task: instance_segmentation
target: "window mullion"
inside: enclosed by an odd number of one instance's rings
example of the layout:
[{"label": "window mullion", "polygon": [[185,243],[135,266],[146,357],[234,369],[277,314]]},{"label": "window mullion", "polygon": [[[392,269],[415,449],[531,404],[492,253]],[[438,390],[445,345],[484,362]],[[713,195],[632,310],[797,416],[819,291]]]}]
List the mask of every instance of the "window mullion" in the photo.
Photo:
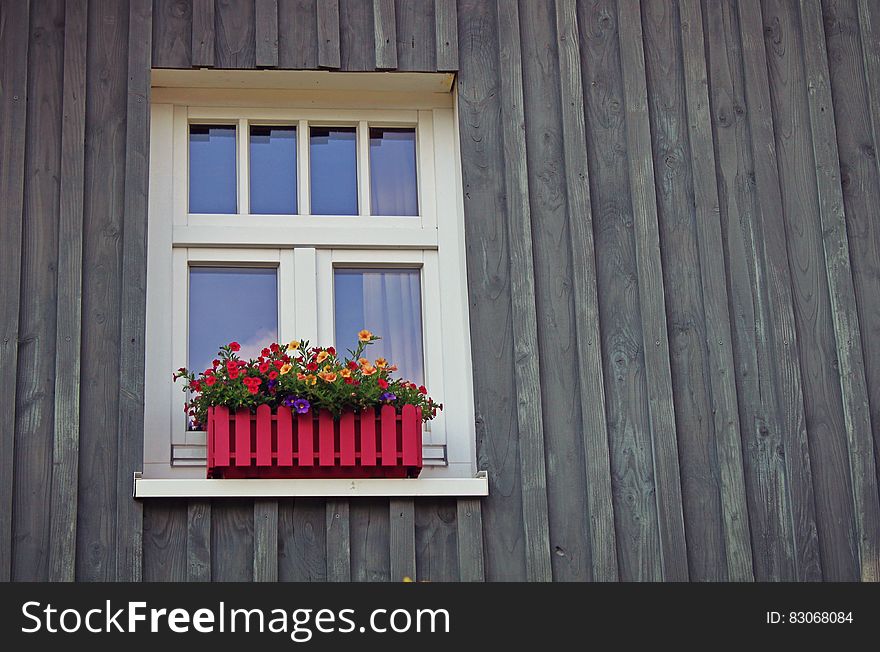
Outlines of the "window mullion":
[{"label": "window mullion", "polygon": [[237,139],[237,153],[238,197],[237,207],[239,215],[246,215],[250,212],[249,177],[249,168],[248,164],[249,154],[249,128],[247,119],[243,118],[238,120]]},{"label": "window mullion", "polygon": [[298,191],[297,195],[298,203],[297,211],[299,215],[311,215],[310,200],[310,138],[308,120],[299,120],[297,124],[297,139]]},{"label": "window mullion", "polygon": [[282,249],[279,253],[278,282],[278,342],[288,342],[298,336],[299,323],[303,318],[295,302],[300,290],[296,286],[296,264],[295,249]]},{"label": "window mullion", "polygon": [[293,249],[295,286],[294,297],[294,309],[297,314],[296,321],[296,327],[297,331],[295,337],[309,340],[314,343],[318,340],[317,287],[317,272],[316,249],[304,247]]},{"label": "window mullion", "polygon": [[363,216],[367,216],[371,214],[370,179],[369,142],[369,122],[361,120],[358,124],[357,137],[358,141],[357,154],[357,162],[359,215]]}]

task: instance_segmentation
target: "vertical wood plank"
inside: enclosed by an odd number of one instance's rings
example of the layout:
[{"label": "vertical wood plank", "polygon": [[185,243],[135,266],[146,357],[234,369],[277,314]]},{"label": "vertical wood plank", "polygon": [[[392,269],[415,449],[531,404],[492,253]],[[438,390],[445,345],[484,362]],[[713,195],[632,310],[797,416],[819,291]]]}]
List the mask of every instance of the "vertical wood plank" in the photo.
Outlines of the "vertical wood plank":
[{"label": "vertical wood plank", "polygon": [[317,582],[327,581],[327,529],[325,503],[323,499],[299,499],[279,501],[278,552],[278,575],[280,581]]},{"label": "vertical wood plank", "polygon": [[456,72],[459,67],[458,27],[457,22],[457,7],[456,0],[435,0],[435,24],[436,70],[440,72]]},{"label": "vertical wood plank", "polygon": [[230,499],[212,504],[211,517],[211,581],[232,582],[250,582],[254,580],[254,501],[241,499]]},{"label": "vertical wood plank", "polygon": [[[864,70],[864,76],[867,88],[869,118],[871,130],[874,155],[873,159],[880,175],[880,156],[875,155],[880,149],[880,8],[877,3],[870,0],[857,0],[857,20],[859,32]],[[878,447],[880,449],[880,438],[875,435]],[[875,422],[875,432],[879,432],[877,426]]]},{"label": "vertical wood plank", "polygon": [[186,502],[181,500],[152,500],[145,503],[143,518],[143,580],[151,582],[181,582],[188,580],[186,551],[187,543],[187,521]]},{"label": "vertical wood plank", "polygon": [[395,14],[397,41],[397,53],[398,69],[402,71],[423,71],[432,72],[436,70],[435,25],[434,0],[395,0]]},{"label": "vertical wood plank", "polygon": [[256,45],[255,62],[257,67],[266,67],[273,68],[278,66],[279,59],[278,48],[279,17],[277,0],[255,0],[255,31]]},{"label": "vertical wood plank", "polygon": [[714,446],[719,468],[724,548],[726,556],[727,579],[731,581],[749,581],[754,579],[742,454],[742,445],[735,380],[732,340],[727,288],[725,281],[725,259],[720,220],[719,197],[715,176],[716,164],[712,137],[707,68],[702,15],[698,0],[682,0],[679,4],[679,24],[681,35],[688,128],[696,221],[697,239],[708,351],[709,382],[713,408]]},{"label": "vertical wood plank", "polygon": [[373,0],[374,39],[375,45],[375,68],[383,70],[389,70],[397,68],[397,44],[395,10],[394,0]]},{"label": "vertical wood plank", "polygon": [[235,416],[235,443],[234,460],[236,466],[246,467],[251,465],[251,416],[248,408],[237,408]]},{"label": "vertical wood plank", "polygon": [[457,502],[457,511],[458,537],[459,580],[463,582],[481,582],[485,580],[483,535],[482,516],[482,505],[480,499],[470,498],[459,498]]},{"label": "vertical wood plank", "polygon": [[285,406],[280,406],[277,410],[277,461],[278,465],[288,467],[293,465],[293,433],[291,409]]},{"label": "vertical wood plank", "polygon": [[369,0],[339,0],[339,26],[340,70],[349,71],[373,71],[376,67],[375,25],[373,2]]},{"label": "vertical wood plank", "polygon": [[154,45],[152,52],[152,66],[158,68],[190,68],[193,64],[193,8],[200,8],[189,0],[155,0],[152,15],[152,38]]},{"label": "vertical wood plank", "polygon": [[550,554],[548,513],[544,445],[539,380],[539,361],[530,210],[528,196],[529,190],[524,133],[523,97],[519,15],[517,5],[509,0],[499,0],[497,7],[501,92],[502,130],[505,159],[504,177],[507,200],[507,221],[510,261],[511,305],[514,328],[512,335],[517,362],[515,373],[517,403],[516,407],[520,446],[520,463],[527,581],[550,581],[552,577]]},{"label": "vertical wood plank", "polygon": [[768,312],[772,329],[769,339],[773,365],[772,374],[778,397],[778,418],[784,451],[785,477],[790,504],[795,554],[795,579],[802,581],[820,579],[821,571],[815,520],[814,500],[804,412],[800,365],[796,354],[797,344],[790,276],[783,223],[778,218],[783,212],[774,142],[774,128],[761,20],[762,12],[756,0],[744,0],[737,5],[742,46],[745,89],[753,157],[757,205],[760,217],[760,235],[758,242],[764,263],[769,304]]},{"label": "vertical wood plank", "polygon": [[[62,2],[40,4],[31,15],[26,120],[31,127],[25,132],[24,183],[24,205],[20,245],[20,298],[13,300],[12,311],[19,309],[17,367],[17,381],[13,376],[4,405],[13,404],[15,441],[12,449],[15,481],[12,487],[12,574],[12,581],[46,581],[50,574],[51,524],[48,506],[51,496],[52,461],[54,437],[53,425],[57,290],[55,270],[57,264],[62,146],[64,42],[64,7]],[[16,234],[18,215],[9,214],[11,236]],[[16,174],[4,170],[3,175],[14,179]],[[18,188],[10,187],[14,203]],[[11,29],[21,29],[21,25],[11,25]]]},{"label": "vertical wood plank", "polygon": [[334,420],[333,415],[326,411],[322,411],[319,416],[319,466],[334,466],[335,461]]},{"label": "vertical wood plank", "polygon": [[[0,157],[4,164],[0,177],[0,247],[0,317],[0,383],[10,390],[16,386],[18,347],[23,212],[24,208],[24,183],[28,82],[27,76],[30,26],[29,3],[18,2],[0,5],[0,57],[5,63],[0,68],[0,87],[3,91],[0,101]],[[16,405],[13,399],[0,414],[0,582],[10,581],[12,573],[12,539],[14,480],[14,437],[16,418]]]},{"label": "vertical wood plank", "polygon": [[215,408],[215,439],[214,443],[215,457],[215,464],[220,467],[229,466],[230,462],[230,438],[229,429],[230,417],[228,409],[224,406],[219,406]]},{"label": "vertical wood plank", "polygon": [[317,53],[317,63],[319,68],[340,68],[340,39],[339,16],[339,0],[324,0],[318,2],[316,15],[318,44]]},{"label": "vertical wood plank", "polygon": [[384,405],[381,409],[381,466],[395,466],[397,462],[396,432],[397,424],[395,410],[392,406]]},{"label": "vertical wood plank", "polygon": [[839,159],[822,16],[817,3],[800,1],[803,52],[812,138],[823,248],[837,356],[837,367],[842,399],[848,447],[849,467],[860,563],[860,580],[880,582],[880,516],[870,410],[851,266],[843,196],[838,169]]},{"label": "vertical wood plank", "polygon": [[386,582],[391,580],[389,499],[370,498],[350,501],[350,546],[351,580],[358,582]]},{"label": "vertical wood plank", "polygon": [[272,465],[272,421],[271,408],[265,404],[257,407],[256,414],[256,466],[260,466],[267,467]]},{"label": "vertical wood plank", "polygon": [[414,502],[410,499],[390,499],[389,504],[390,528],[390,581],[399,582],[407,578],[416,581],[415,519]]},{"label": "vertical wood plank", "polygon": [[313,425],[314,423],[313,414],[301,414],[297,416],[297,459],[300,466],[310,466],[314,465],[314,444]]},{"label": "vertical wood plank", "polygon": [[584,432],[580,410],[571,395],[577,395],[584,371],[571,362],[578,349],[572,291],[573,262],[569,244],[572,240],[566,201],[566,173],[555,13],[553,3],[522,2],[520,6],[522,68],[528,196],[531,223],[541,226],[532,229],[537,340],[540,361],[539,380],[547,474],[548,537],[553,549],[551,557],[552,575],[556,581],[585,581],[590,579],[592,566],[589,533],[589,509],[585,489],[588,485],[582,439],[571,434]]},{"label": "vertical wood plank", "polygon": [[326,506],[326,557],[327,581],[334,582],[348,582],[352,581],[351,562],[350,509],[348,500],[328,500]]},{"label": "vertical wood plank", "polygon": [[229,0],[215,0],[215,64],[217,68],[240,69],[251,69],[256,67],[255,5],[253,1]]},{"label": "vertical wood plank", "polygon": [[129,4],[128,31],[128,91],[126,115],[124,214],[123,222],[120,337],[120,363],[116,513],[116,579],[122,581],[140,581],[142,574],[142,503],[132,499],[133,473],[142,468],[144,428],[144,366],[146,330],[146,253],[149,171],[150,77],[152,3],[148,0],[133,0]]},{"label": "vertical wood plank", "polygon": [[605,407],[604,377],[601,354],[595,252],[588,166],[583,93],[582,87],[576,4],[574,0],[556,0],[556,22],[562,120],[562,143],[571,248],[574,317],[579,375],[579,395],[582,429],[582,444],[586,465],[586,491],[589,517],[589,536],[592,580],[597,581],[615,581],[618,577],[608,434]]},{"label": "vertical wood plank", "polygon": [[55,407],[50,532],[50,581],[73,581],[75,576],[75,560],[79,435],[79,405],[83,205],[87,11],[87,3],[72,3],[65,6],[64,64],[63,79],[59,229],[55,359]]},{"label": "vertical wood plank", "polygon": [[349,411],[342,414],[340,420],[340,466],[355,466],[356,462],[355,422],[355,417],[353,413]]},{"label": "vertical wood plank", "polygon": [[278,0],[279,25],[278,46],[279,68],[290,69],[314,69],[318,67],[317,14],[316,0]]},{"label": "vertical wood plank", "polygon": [[416,561],[415,576],[419,582],[458,582],[460,575],[458,559],[458,532],[456,500],[451,498],[431,499],[421,497],[415,501],[415,557]]},{"label": "vertical wood plank", "polygon": [[214,0],[192,0],[192,68],[206,67],[210,68],[214,66],[215,54],[215,19]]},{"label": "vertical wood plank", "polygon": [[681,581],[688,579],[686,542],[685,541],[678,456],[666,320],[656,201],[653,188],[655,181],[651,149],[650,126],[648,113],[642,28],[639,8],[635,0],[619,0],[619,32],[625,103],[630,189],[633,206],[639,303],[642,315],[643,337],[652,445],[664,580]]},{"label": "vertical wood plank", "polygon": [[187,519],[186,546],[186,580],[193,582],[206,582],[211,581],[211,569],[212,565],[211,554],[211,515],[212,509],[211,502],[206,500],[192,500],[188,502]]},{"label": "vertical wood plank", "polygon": [[367,408],[362,412],[360,420],[360,460],[361,466],[376,466],[377,462],[377,445],[375,428],[376,426],[376,416],[373,408]]},{"label": "vertical wood plank", "polygon": [[490,490],[483,505],[486,528],[493,535],[486,538],[485,575],[489,580],[522,581],[526,578],[522,499],[519,469],[519,444],[516,423],[514,367],[514,350],[509,336],[497,337],[498,333],[510,333],[512,328],[509,247],[505,222],[506,201],[503,176],[498,173],[504,166],[497,29],[496,3],[471,1],[460,3],[458,14],[461,37],[461,70],[458,76],[459,111],[457,124],[460,134],[465,236],[474,380],[475,416],[478,467],[488,471]]},{"label": "vertical wood plank", "polygon": [[255,582],[276,582],[278,578],[278,500],[261,500],[254,501],[254,540],[253,577]]}]

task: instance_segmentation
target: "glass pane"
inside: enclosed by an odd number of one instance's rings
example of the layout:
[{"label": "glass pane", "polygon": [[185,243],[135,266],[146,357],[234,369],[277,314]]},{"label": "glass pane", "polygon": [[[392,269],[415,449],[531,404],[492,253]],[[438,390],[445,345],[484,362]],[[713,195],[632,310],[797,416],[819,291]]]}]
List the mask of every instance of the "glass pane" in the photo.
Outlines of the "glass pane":
[{"label": "glass pane", "polygon": [[297,177],[296,162],[296,127],[250,126],[250,214],[295,214],[297,207],[296,181]]},{"label": "glass pane", "polygon": [[237,212],[236,186],[236,126],[222,126],[190,125],[189,164],[189,213],[206,213],[233,214]]},{"label": "glass pane", "polygon": [[416,171],[416,151],[415,130],[403,128],[370,128],[370,156],[371,214],[385,216],[418,216],[418,201]]},{"label": "glass pane", "polygon": [[356,159],[357,153],[356,128],[350,127],[316,128],[310,127],[310,167],[311,213],[315,215],[358,215],[357,168]]},{"label": "glass pane", "polygon": [[336,269],[335,274],[335,343],[341,353],[357,346],[357,334],[363,327],[382,338],[368,348],[370,359],[384,357],[400,369],[395,375],[421,384],[424,380],[421,306],[420,271],[416,269]]},{"label": "glass pane", "polygon": [[241,346],[240,357],[244,359],[258,356],[261,347],[278,339],[278,301],[276,268],[196,267],[191,267],[190,271],[189,303],[188,368],[198,373],[210,367],[220,346],[236,340]]}]

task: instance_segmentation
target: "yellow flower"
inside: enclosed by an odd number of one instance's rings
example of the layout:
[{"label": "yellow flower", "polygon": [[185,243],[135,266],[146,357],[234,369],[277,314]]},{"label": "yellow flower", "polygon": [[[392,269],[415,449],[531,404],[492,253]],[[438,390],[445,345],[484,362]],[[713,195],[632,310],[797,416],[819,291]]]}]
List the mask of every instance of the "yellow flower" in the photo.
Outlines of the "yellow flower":
[{"label": "yellow flower", "polygon": [[366,376],[369,376],[374,374],[378,371],[377,370],[373,365],[367,364],[368,365],[364,365],[361,369],[362,373]]},{"label": "yellow flower", "polygon": [[385,369],[388,364],[386,359],[379,357],[375,362],[375,366],[380,369]]},{"label": "yellow flower", "polygon": [[363,329],[358,333],[358,337],[359,341],[364,342],[369,342],[373,338],[373,334],[369,330]]},{"label": "yellow flower", "polygon": [[339,371],[339,375],[343,378],[349,378],[351,375],[351,370],[347,368],[344,368]]},{"label": "yellow flower", "polygon": [[292,368],[292,365],[288,363],[283,365],[280,370],[280,375],[284,375],[290,372]]},{"label": "yellow flower", "polygon": [[311,385],[315,385],[317,381],[317,377],[313,374],[309,374],[306,378],[307,383]]},{"label": "yellow flower", "polygon": [[320,378],[326,382],[330,383],[334,382],[337,378],[337,374],[334,372],[328,372],[326,371],[318,374]]},{"label": "yellow flower", "polygon": [[298,350],[300,346],[300,342],[296,340],[292,341],[288,344],[288,350],[292,350],[293,351]]},{"label": "yellow flower", "polygon": [[316,361],[319,364],[325,360],[329,357],[329,352],[323,350],[317,354]]}]

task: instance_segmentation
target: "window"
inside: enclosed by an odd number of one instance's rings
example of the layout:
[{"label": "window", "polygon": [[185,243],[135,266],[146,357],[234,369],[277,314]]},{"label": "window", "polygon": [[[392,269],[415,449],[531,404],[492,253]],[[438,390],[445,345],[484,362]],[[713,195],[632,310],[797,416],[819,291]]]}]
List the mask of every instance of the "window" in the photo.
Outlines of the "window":
[{"label": "window", "polygon": [[248,357],[267,341],[301,338],[342,349],[352,348],[357,331],[365,327],[383,337],[370,352],[396,361],[403,375],[426,385],[446,409],[424,428],[424,477],[472,477],[476,471],[462,216],[452,95],[435,93],[414,103],[418,108],[400,108],[399,97],[385,103],[374,98],[362,109],[351,96],[342,108],[318,108],[307,92],[292,94],[290,103],[269,94],[261,105],[259,92],[191,91],[198,103],[181,90],[154,89],[151,132],[151,185],[148,253],[145,478],[203,478],[206,436],[185,419],[181,387],[170,382],[171,371],[179,367],[206,369],[221,344],[237,339]]}]

